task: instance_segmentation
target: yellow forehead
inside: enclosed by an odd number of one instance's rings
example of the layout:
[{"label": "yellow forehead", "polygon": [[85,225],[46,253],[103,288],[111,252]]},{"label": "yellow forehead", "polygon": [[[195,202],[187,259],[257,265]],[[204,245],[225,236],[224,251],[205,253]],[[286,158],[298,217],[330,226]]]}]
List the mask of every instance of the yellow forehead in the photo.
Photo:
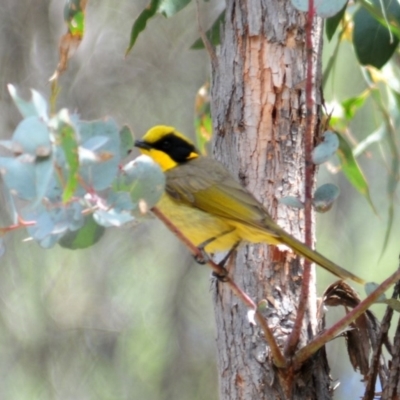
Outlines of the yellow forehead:
[{"label": "yellow forehead", "polygon": [[142,140],[146,142],[151,144],[156,142],[163,137],[169,134],[173,134],[178,137],[179,137],[187,142],[192,145],[194,144],[185,136],[181,133],[177,131],[174,127],[162,125],[152,127],[149,131],[148,129],[147,133],[143,136]]}]

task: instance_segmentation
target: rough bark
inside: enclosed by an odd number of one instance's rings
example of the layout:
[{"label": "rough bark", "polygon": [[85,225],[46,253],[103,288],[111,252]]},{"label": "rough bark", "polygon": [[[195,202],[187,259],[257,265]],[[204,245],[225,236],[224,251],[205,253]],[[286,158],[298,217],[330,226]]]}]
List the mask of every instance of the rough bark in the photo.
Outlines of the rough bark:
[{"label": "rough bark", "polygon": [[[212,104],[215,138],[214,153],[267,208],[278,223],[298,238],[303,238],[302,212],[294,211],[278,203],[279,198],[290,195],[302,197],[304,186],[304,163],[303,140],[306,116],[305,97],[306,62],[305,30],[306,16],[293,8],[289,0],[227,0],[226,19],[221,34],[221,44],[217,54],[217,61],[213,67]],[[249,323],[246,309],[223,284],[216,285],[215,300],[221,400],[280,399],[290,398],[323,400],[331,398],[329,370],[323,350],[294,375],[290,390],[283,388],[287,383],[287,371],[279,371],[273,366],[267,345],[259,328]],[[266,299],[269,307],[265,314],[279,344],[283,347],[294,323],[300,290],[303,263],[289,252],[262,245],[245,245],[239,250],[232,274],[236,282],[257,302]],[[315,113],[319,111],[321,36],[322,22],[317,19],[314,23],[313,32],[314,43]],[[315,286],[313,282],[300,345],[310,340],[317,331]]]}]

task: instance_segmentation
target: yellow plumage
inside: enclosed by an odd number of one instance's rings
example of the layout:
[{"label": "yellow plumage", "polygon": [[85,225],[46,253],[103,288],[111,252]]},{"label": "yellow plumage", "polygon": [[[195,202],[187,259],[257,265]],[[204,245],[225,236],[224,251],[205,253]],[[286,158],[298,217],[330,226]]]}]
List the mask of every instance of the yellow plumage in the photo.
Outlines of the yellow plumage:
[{"label": "yellow plumage", "polygon": [[342,268],[287,233],[274,222],[264,207],[244,188],[237,182],[233,178],[225,167],[217,161],[200,155],[191,141],[172,127],[166,126],[156,126],[148,131],[142,140],[136,141],[135,145],[140,148],[141,152],[148,155],[159,164],[166,176],[166,190],[157,206],[164,215],[195,245],[199,246],[209,241],[204,250],[211,253],[229,250],[239,242],[244,241],[255,243],[266,243],[275,245],[284,244],[300,255],[318,264],[335,275],[343,279],[351,279],[359,283],[365,283],[361,278]]}]

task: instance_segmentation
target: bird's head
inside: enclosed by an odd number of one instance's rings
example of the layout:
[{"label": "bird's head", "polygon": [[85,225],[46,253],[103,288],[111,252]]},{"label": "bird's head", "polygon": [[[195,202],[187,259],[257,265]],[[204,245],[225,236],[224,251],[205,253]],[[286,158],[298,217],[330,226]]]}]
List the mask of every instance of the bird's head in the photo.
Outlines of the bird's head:
[{"label": "bird's head", "polygon": [[164,171],[168,170],[199,156],[199,154],[193,143],[187,138],[173,127],[160,125],[152,128],[145,134],[141,140],[135,140],[135,146],[139,148],[142,154],[145,154],[151,157],[161,168]]}]

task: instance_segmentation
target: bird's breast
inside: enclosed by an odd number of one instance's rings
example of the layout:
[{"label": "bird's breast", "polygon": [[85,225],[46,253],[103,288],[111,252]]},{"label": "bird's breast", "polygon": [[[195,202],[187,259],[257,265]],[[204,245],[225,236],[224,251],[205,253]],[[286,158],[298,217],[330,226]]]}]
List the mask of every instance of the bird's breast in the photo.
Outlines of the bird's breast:
[{"label": "bird's breast", "polygon": [[197,208],[175,200],[165,193],[157,205],[157,206],[162,213],[170,220],[181,233],[195,245],[198,246],[212,238],[216,238],[205,247],[206,252],[212,253],[230,250],[235,244],[241,240],[239,236],[236,227],[228,221],[211,214],[205,212]]}]

